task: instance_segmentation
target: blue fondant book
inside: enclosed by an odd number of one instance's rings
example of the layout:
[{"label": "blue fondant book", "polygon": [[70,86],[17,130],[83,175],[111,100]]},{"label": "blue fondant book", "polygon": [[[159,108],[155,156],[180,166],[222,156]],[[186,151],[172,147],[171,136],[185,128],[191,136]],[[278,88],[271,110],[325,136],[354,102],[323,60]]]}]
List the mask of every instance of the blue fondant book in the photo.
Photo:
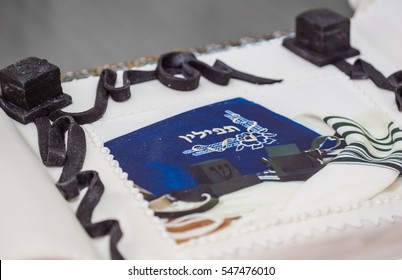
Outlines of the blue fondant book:
[{"label": "blue fondant book", "polygon": [[123,169],[136,184],[156,195],[162,195],[196,186],[198,183],[189,170],[189,166],[211,160],[222,159],[228,160],[242,175],[257,174],[267,169],[266,165],[262,163],[261,158],[268,156],[265,147],[273,145],[295,144],[302,150],[309,149],[312,142],[319,134],[303,126],[260,105],[242,98],[236,98],[198,108],[175,116],[134,131],[109,141],[105,143]]}]

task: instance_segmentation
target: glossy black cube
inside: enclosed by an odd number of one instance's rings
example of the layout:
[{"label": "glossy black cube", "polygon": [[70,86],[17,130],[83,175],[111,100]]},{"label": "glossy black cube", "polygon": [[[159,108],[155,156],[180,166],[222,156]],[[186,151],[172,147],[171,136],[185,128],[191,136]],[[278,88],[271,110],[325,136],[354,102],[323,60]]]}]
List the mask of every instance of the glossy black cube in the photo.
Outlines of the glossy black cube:
[{"label": "glossy black cube", "polygon": [[63,107],[71,103],[71,97],[63,93],[60,78],[60,69],[46,60],[33,57],[29,57],[5,68],[0,71],[0,86],[1,92],[0,101],[0,105],[6,112],[11,117],[23,123],[27,123],[31,121],[36,117],[50,113],[55,110]]}]

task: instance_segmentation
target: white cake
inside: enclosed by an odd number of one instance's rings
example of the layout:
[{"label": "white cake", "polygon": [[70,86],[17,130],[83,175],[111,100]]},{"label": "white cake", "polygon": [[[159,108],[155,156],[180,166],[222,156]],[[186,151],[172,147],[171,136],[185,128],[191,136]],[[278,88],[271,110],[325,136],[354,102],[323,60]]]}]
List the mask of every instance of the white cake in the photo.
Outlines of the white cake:
[{"label": "white cake", "polygon": [[[396,166],[401,164],[402,160],[398,153],[402,151],[401,141],[396,140],[402,136],[402,116],[395,104],[395,97],[392,92],[379,89],[369,80],[352,80],[333,66],[318,67],[303,59],[282,46],[283,36],[275,39],[251,41],[235,47],[213,48],[205,53],[196,53],[198,59],[211,65],[218,59],[236,69],[256,76],[283,79],[281,83],[269,85],[256,85],[232,79],[227,86],[219,86],[202,77],[198,89],[186,92],[172,90],[155,80],[131,86],[131,99],[121,103],[110,100],[105,114],[100,120],[83,126],[86,134],[87,151],[83,170],[94,170],[98,172],[106,190],[93,214],[92,221],[116,219],[124,235],[116,245],[121,254],[128,259],[379,259],[402,258],[402,179],[396,169],[388,166],[387,156],[394,153]],[[331,162],[305,181],[264,182],[221,196],[217,205],[207,211],[171,220],[156,217],[153,211],[174,211],[197,207],[197,203],[178,201],[162,206],[147,202],[136,184],[136,174],[127,174],[104,143],[123,135],[188,111],[235,98],[244,98],[307,127],[321,135],[334,135],[334,130],[329,126],[348,119],[360,124],[379,140],[389,135],[389,124],[392,123],[394,141],[388,150],[373,154],[381,157],[378,164]],[[110,258],[108,236],[90,239],[73,215],[86,191],[81,192],[80,197],[69,202],[65,201],[54,186],[62,169],[43,166],[40,160],[35,124],[23,125],[9,119],[5,113],[0,111],[0,121],[3,132],[1,150],[2,185],[0,192],[1,215],[3,226],[0,235],[0,258],[58,258],[99,259]],[[377,28],[388,32],[371,32],[369,22],[379,16],[375,2],[352,20],[352,46],[360,50],[360,57],[370,62],[386,76],[402,68],[402,60],[398,53],[401,45],[394,37],[391,23],[383,22]],[[63,91],[71,96],[74,103],[62,110],[70,112],[80,112],[92,107],[99,77],[91,76],[62,83]],[[348,145],[366,140],[353,134],[345,138]],[[152,70],[157,66],[150,62],[138,70]],[[382,8],[390,15],[397,13],[390,5]],[[183,140],[175,137],[170,145]],[[339,115],[325,123],[324,118]],[[121,85],[122,70],[118,74]]]}]

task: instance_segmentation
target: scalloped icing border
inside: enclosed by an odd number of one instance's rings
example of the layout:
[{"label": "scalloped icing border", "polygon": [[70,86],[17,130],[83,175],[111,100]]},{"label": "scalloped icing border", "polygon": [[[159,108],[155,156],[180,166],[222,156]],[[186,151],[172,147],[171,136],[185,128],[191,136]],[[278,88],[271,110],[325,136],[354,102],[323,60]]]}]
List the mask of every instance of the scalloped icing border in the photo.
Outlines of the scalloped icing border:
[{"label": "scalloped icing border", "polygon": [[145,200],[143,195],[138,188],[135,187],[135,183],[131,180],[128,179],[128,175],[119,165],[118,161],[114,159],[113,155],[111,154],[109,149],[103,145],[103,141],[101,139],[96,133],[93,128],[91,124],[83,125],[84,130],[88,137],[90,141],[98,152],[100,153],[104,160],[108,162],[109,167],[112,168],[114,174],[118,179],[122,181],[124,186],[128,189],[129,193],[134,199],[141,211],[144,216],[152,223],[155,230],[159,233],[161,238],[165,240],[171,249],[177,249],[176,242],[172,239],[171,239],[167,230],[161,219],[160,219],[154,215],[154,211],[149,207],[149,203]]},{"label": "scalloped icing border", "polygon": [[[249,226],[244,226],[240,231],[218,232],[213,235],[203,237],[191,240],[182,246],[189,249],[208,244],[215,244],[221,241],[229,239],[242,237],[248,234],[273,229],[278,226],[286,226],[300,224],[314,219],[352,213],[364,212],[378,207],[383,208],[402,203],[402,194],[394,194],[383,198],[366,201],[351,205],[327,207],[311,211],[275,219],[273,222],[260,222],[262,223],[249,222]],[[259,250],[263,249],[267,249],[273,246],[285,246],[292,243],[296,239],[301,239],[306,240],[320,237],[319,235],[335,230],[339,233],[346,233],[347,229],[363,230],[371,226],[378,227],[384,226],[395,223],[402,220],[402,211],[397,214],[388,214],[384,216],[369,219],[366,217],[354,222],[353,221],[343,222],[337,225],[313,226],[305,229],[304,231],[292,233],[285,237],[274,238],[270,237],[263,239],[251,239],[251,242],[246,245],[240,245],[234,248],[224,248],[219,252],[214,252],[207,256],[219,259],[236,255],[242,255],[241,252],[245,250],[248,251],[258,247]]]}]

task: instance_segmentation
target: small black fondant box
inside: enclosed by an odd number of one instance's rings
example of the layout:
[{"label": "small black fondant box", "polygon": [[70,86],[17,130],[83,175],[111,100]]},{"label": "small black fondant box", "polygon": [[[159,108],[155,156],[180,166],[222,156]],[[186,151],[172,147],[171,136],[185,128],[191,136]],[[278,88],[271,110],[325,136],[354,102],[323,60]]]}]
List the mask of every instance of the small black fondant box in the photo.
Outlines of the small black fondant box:
[{"label": "small black fondant box", "polygon": [[25,110],[29,110],[41,104],[45,101],[58,97],[63,94],[60,81],[60,69],[46,60],[33,57],[31,57],[20,61],[1,70],[0,71],[0,79],[2,98],[7,101]]},{"label": "small black fondant box", "polygon": [[335,51],[350,49],[350,23],[349,19],[327,9],[323,9],[321,10],[315,10],[306,12],[299,15],[296,19],[296,33],[298,34],[297,39],[298,43],[322,54],[324,54]]}]

